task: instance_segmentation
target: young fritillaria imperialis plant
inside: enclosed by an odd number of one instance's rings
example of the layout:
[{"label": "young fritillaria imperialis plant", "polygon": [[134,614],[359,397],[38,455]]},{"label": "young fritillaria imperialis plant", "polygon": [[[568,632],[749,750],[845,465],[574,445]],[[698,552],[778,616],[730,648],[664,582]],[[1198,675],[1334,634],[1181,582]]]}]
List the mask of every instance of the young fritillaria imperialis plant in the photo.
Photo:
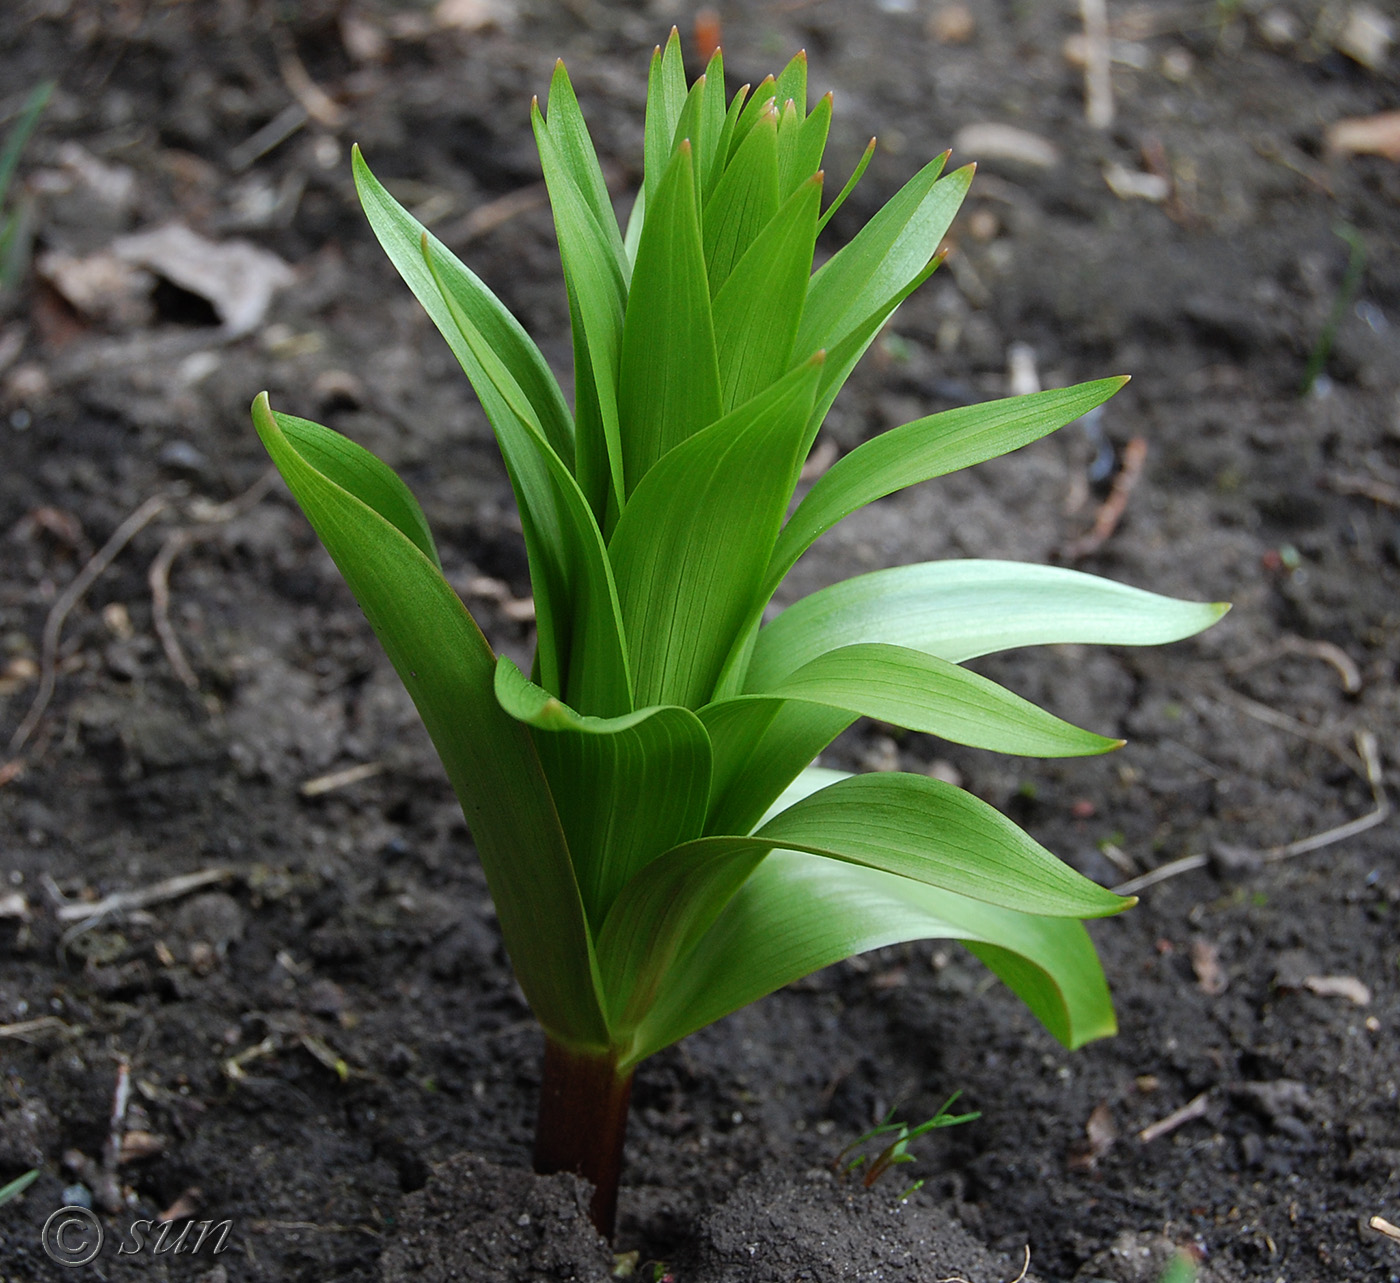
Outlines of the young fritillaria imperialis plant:
[{"label": "young fritillaria imperialis plant", "polygon": [[1115,1030],[1106,982],[1081,920],[1116,913],[1131,904],[1078,875],[978,798],[927,776],[893,773],[849,776],[810,764],[860,715],[991,750],[1035,756],[1091,755],[1121,743],[1070,725],[959,665],[1002,648],[1050,642],[1162,643],[1205,629],[1225,607],[1176,601],[1064,569],[994,561],[941,562],[879,570],[815,592],[765,623],[765,609],[787,572],[822,533],[861,506],[908,486],[1013,450],[1079,418],[1122,386],[1117,378],[933,414],[879,435],[840,458],[789,513],[804,459],[842,382],[896,308],[939,264],[938,246],[972,179],[935,158],[814,274],[814,241],[836,204],[820,210],[831,95],[807,110],[806,58],[727,101],[720,53],[688,88],[676,34],[650,64],[643,185],[624,234],[562,62],[532,119],[557,229],[572,323],[575,390],[572,412],[534,342],[486,286],[402,208],[354,154],[357,187],[374,232],[459,359],[491,420],[519,506],[537,614],[539,643],[529,675],[495,654],[445,578],[422,511],[400,479],[361,447],[322,426],[253,405],[260,438],[364,609],[428,728],[469,822],[518,979],[546,1035],[535,1166],[578,1171],[595,1183],[594,1222],[611,1232],[632,1072],[645,1057],[785,984],[859,951],[933,936],[962,941],[1070,1048]]}]

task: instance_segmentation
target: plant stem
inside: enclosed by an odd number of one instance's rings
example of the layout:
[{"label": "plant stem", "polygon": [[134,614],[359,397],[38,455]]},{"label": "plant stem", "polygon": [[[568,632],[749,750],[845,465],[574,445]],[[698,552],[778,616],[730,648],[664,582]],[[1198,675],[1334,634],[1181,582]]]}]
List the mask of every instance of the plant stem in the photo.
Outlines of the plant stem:
[{"label": "plant stem", "polygon": [[633,1071],[619,1072],[612,1054],[596,1055],[574,1051],[547,1039],[545,1051],[534,1154],[534,1170],[545,1175],[563,1171],[576,1172],[595,1186],[589,1214],[598,1231],[611,1240],[614,1231],[619,1183]]}]

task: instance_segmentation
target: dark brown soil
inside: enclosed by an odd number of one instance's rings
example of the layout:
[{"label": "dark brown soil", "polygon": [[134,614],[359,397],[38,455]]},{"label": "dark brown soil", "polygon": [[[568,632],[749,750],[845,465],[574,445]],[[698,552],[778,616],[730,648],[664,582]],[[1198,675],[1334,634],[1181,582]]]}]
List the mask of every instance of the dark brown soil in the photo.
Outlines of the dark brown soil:
[{"label": "dark brown soil", "polygon": [[[1109,759],[1014,762],[865,724],[840,741],[832,762],[953,773],[1087,873],[1111,885],[1189,855],[1200,865],[1145,889],[1138,909],[1094,928],[1119,1004],[1121,1036],[1066,1054],[956,946],[933,942],[856,959],[782,992],[648,1061],[637,1077],[617,1248],[679,1280],[1014,1279],[1026,1256],[1040,1280],[1158,1280],[1177,1247],[1219,1281],[1400,1280],[1400,1246],[1367,1226],[1373,1215],[1400,1222],[1400,870],[1392,823],[1266,861],[1256,856],[1370,814],[1377,806],[1357,737],[1374,734],[1387,788],[1400,758],[1400,165],[1327,148],[1329,126],[1396,105],[1397,52],[1348,56],[1365,3],[1115,3],[1114,124],[1086,124],[1082,74],[1064,51],[1081,22],[1073,4],[969,4],[970,31],[942,0],[858,3],[719,4],[731,83],[756,80],[805,45],[815,90],[838,94],[830,170],[842,181],[871,132],[885,145],[828,237],[832,248],[926,159],[982,121],[1018,126],[1059,150],[1053,166],[977,152],[982,164],[948,264],[900,313],[834,410],[823,438],[836,452],[906,418],[1007,391],[1010,346],[1026,344],[1045,385],[1128,371],[1135,381],[1095,419],[1001,461],[876,505],[837,528],[792,576],[790,595],[867,568],[944,556],[1068,559],[1142,437],[1146,463],[1114,532],[1075,565],[1165,592],[1236,603],[1226,622],[1197,641],[1145,652],[1062,648],[997,658],[982,667],[1028,696],[1131,744]],[[350,433],[402,471],[425,504],[449,569],[494,643],[522,661],[531,647],[519,526],[484,417],[356,211],[347,160],[351,141],[516,310],[559,371],[567,369],[567,313],[526,114],[564,54],[623,207],[639,179],[645,56],[688,6],[518,0],[489,31],[442,27],[431,6],[376,0],[15,0],[0,7],[0,112],[8,119],[46,76],[59,85],[20,169],[38,257],[0,314],[0,730],[12,734],[42,689],[45,623],[113,532],[131,535],[65,616],[52,697],[0,787],[0,1183],[36,1167],[39,1180],[0,1211],[0,1277],[33,1283],[84,1276],[47,1259],[40,1227],[62,1203],[93,1196],[109,1239],[92,1277],[296,1280],[603,1278],[611,1259],[580,1219],[577,1188],[526,1174],[540,1041],[503,956],[483,878],[428,742],[348,594],[281,487],[227,511],[266,471],[246,410],[254,394]],[[293,265],[297,281],[243,337],[231,337],[212,302],[167,276],[97,275],[88,255],[174,221],[215,243],[242,237]],[[829,1175],[835,1153],[892,1108],[918,1122],[956,1090],[981,1121],[934,1134],[872,1190]],[[225,1253],[117,1255],[132,1222],[170,1212],[233,1224]],[[79,905],[203,871],[216,880],[85,920]],[[125,1164],[101,1171],[120,1066],[129,1066]],[[1104,174],[1162,177],[1156,201],[1116,195]],[[1337,310],[1336,337],[1310,394],[1299,388]],[[195,681],[183,684],[156,629],[168,623]],[[355,766],[361,776],[308,797],[305,784]],[[1154,1140],[1142,1131],[1194,1102],[1194,1115]],[[167,505],[133,533],[121,524],[155,495]]]}]

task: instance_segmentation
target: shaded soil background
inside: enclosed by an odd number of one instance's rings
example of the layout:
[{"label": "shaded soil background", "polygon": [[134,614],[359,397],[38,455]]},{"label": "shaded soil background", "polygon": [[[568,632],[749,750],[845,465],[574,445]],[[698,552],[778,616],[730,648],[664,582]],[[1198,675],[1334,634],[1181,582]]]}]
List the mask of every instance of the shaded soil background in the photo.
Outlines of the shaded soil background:
[{"label": "shaded soil background", "polygon": [[[877,504],[835,529],[792,575],[787,598],[862,569],[950,555],[1058,560],[1164,592],[1236,603],[1226,622],[1199,640],[1149,652],[1053,648],[978,665],[1029,697],[1130,745],[1108,759],[1051,763],[1005,759],[861,724],[834,748],[831,763],[955,776],[1088,874],[1113,885],[1191,855],[1197,865],[1145,889],[1138,910],[1094,927],[1121,1014],[1121,1036],[1068,1055],[954,945],[893,948],[820,973],[657,1056],[637,1076],[618,1245],[686,1280],[1015,1278],[1027,1246],[1040,1279],[1156,1279],[1175,1248],[1214,1280],[1400,1280],[1400,1246],[1366,1227],[1373,1214],[1400,1221],[1400,864],[1388,822],[1309,851],[1287,846],[1375,812],[1397,780],[1400,638],[1400,166],[1333,131],[1397,105],[1400,69],[1383,10],[1352,3],[1110,3],[1114,122],[1087,123],[1077,5],[811,2],[718,5],[731,85],[756,81],[805,46],[814,93],[837,92],[828,189],[837,190],[872,132],[883,140],[867,178],[824,236],[829,252],[937,150],[981,163],[946,266],[899,313],[837,404],[817,446],[817,464],[906,419],[1010,390],[1128,371],[1135,379],[1099,416],[1008,458]],[[40,1250],[40,1226],[59,1204],[92,1195],[110,1238],[93,1276],[251,1280],[605,1277],[609,1254],[579,1226],[576,1188],[526,1175],[540,1041],[503,957],[485,885],[427,739],[347,592],[280,486],[257,490],[267,467],[246,415],[253,394],[346,431],[399,469],[425,504],[448,569],[495,646],[523,660],[531,645],[526,568],[508,487],[480,409],[356,210],[349,143],[519,314],[561,375],[568,369],[568,318],[528,124],[529,101],[564,54],[622,209],[639,182],[646,55],[674,20],[688,36],[695,12],[680,4],[460,3],[18,0],[0,10],[0,113],[11,122],[34,85],[58,81],[11,198],[29,212],[34,256],[0,318],[0,731],[20,729],[45,677],[44,629],[114,532],[119,544],[55,633],[53,698],[3,770],[0,827],[0,1182],[37,1166],[38,1182],[0,1211],[0,1277],[72,1279]],[[834,1154],[893,1107],[918,1122],[956,1090],[981,1121],[929,1137],[910,1166],[868,1190],[830,1176]],[[164,1215],[232,1221],[230,1248],[219,1255],[116,1255],[132,1221]],[[176,223],[198,235],[199,278],[158,248],[122,240]],[[211,252],[238,238],[278,257],[295,280],[264,310],[281,268]],[[1081,543],[1116,484],[1127,505],[1108,538]],[[109,1119],[122,1073],[131,1093],[115,1148]],[[1189,1105],[1187,1120],[1146,1141],[1142,1131]],[[165,879],[202,873],[211,879],[173,895]]]}]

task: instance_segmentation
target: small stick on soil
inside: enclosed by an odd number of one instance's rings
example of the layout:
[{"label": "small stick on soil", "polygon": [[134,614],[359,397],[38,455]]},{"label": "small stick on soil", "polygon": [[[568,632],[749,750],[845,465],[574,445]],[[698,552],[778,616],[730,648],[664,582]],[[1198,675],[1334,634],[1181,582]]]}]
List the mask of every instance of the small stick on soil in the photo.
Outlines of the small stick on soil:
[{"label": "small stick on soil", "polygon": [[201,525],[180,527],[169,535],[148,569],[147,580],[152,600],[152,623],[163,650],[177,678],[187,689],[198,690],[199,681],[185,656],[169,616],[170,595],[169,576],[174,560],[187,548],[199,541],[212,537],[220,527],[251,509],[269,492],[278,475],[275,468],[269,468],[244,492],[228,502],[193,510],[193,514]]},{"label": "small stick on soil", "polygon": [[198,679],[187,661],[169,618],[169,575],[171,566],[176,557],[199,536],[190,527],[171,532],[148,568],[147,580],[152,599],[152,623],[167,659],[177,678],[188,690],[198,689]]},{"label": "small stick on soil", "polygon": [[1138,1137],[1141,1143],[1149,1143],[1206,1114],[1209,1102],[1210,1091],[1200,1094],[1177,1110],[1139,1132]]},{"label": "small stick on soil", "polygon": [[204,886],[227,880],[233,876],[233,869],[218,867],[169,878],[146,888],[114,893],[94,902],[65,902],[56,909],[56,916],[61,921],[78,921],[87,926],[91,919],[129,912],[181,897]]},{"label": "small stick on soil", "polygon": [[1241,712],[1261,722],[1305,739],[1331,752],[1358,775],[1365,775],[1365,766],[1361,759],[1333,736],[1224,686],[1212,683],[1202,688],[1206,697],[1231,705]]},{"label": "small stick on soil", "polygon": [[1065,546],[1061,553],[1066,560],[1076,560],[1096,552],[1112,535],[1117,528],[1125,511],[1129,497],[1139,481],[1147,455],[1148,446],[1145,437],[1133,437],[1124,448],[1122,462],[1109,494],[1096,515],[1093,526],[1088,533]]},{"label": "small stick on soil", "polygon": [[443,228],[439,234],[443,241],[458,249],[487,235],[521,215],[546,205],[549,200],[546,185],[542,182],[527,185],[478,206],[448,228]]},{"label": "small stick on soil", "polygon": [[1372,477],[1347,474],[1326,474],[1323,479],[1325,485],[1337,493],[1363,496],[1381,504],[1394,508],[1400,508],[1400,487],[1382,481]]},{"label": "small stick on soil", "polygon": [[344,124],[346,112],[312,78],[285,33],[278,29],[274,34],[278,64],[284,83],[312,120],[328,129],[335,130]]},{"label": "small stick on soil", "polygon": [[1359,667],[1346,651],[1334,643],[1288,635],[1266,649],[1242,657],[1227,664],[1227,671],[1235,675],[1270,661],[1284,653],[1295,653],[1319,659],[1331,665],[1341,677],[1344,691],[1349,694],[1359,693],[1364,682]]},{"label": "small stick on soil", "polygon": [[1106,129],[1111,125],[1115,115],[1111,79],[1111,56],[1105,0],[1080,0],[1080,8],[1085,34],[1085,118],[1093,128]]},{"label": "small stick on soil", "polygon": [[[1374,810],[1341,825],[1290,843],[1262,850],[1243,848],[1228,848],[1217,852],[1225,863],[1247,868],[1306,854],[1351,838],[1383,823],[1391,814],[1391,803],[1383,788],[1381,764],[1376,736],[1368,730],[1362,729],[1356,732],[1357,745],[1365,775],[1375,800]],[[1197,853],[1178,859],[1113,888],[1114,893],[1122,895],[1135,894],[1149,886],[1207,866],[1211,863],[1211,856]]]},{"label": "small stick on soil", "polygon": [[[1023,1283],[1028,1274],[1031,1257],[1031,1250],[1029,1244],[1024,1247],[1025,1257],[1023,1265],[1017,1276],[1009,1281],[1009,1283]],[[937,1280],[937,1283],[969,1283],[971,1282],[962,1276],[950,1276]]]},{"label": "small stick on soil", "polygon": [[1369,1219],[1368,1224],[1370,1228],[1395,1241],[1400,1242],[1400,1228],[1376,1214]]},{"label": "small stick on soil", "polygon": [[104,1144],[102,1160],[103,1171],[114,1178],[121,1154],[126,1115],[130,1097],[130,1064],[125,1058],[118,1058],[117,1073],[107,1139]]},{"label": "small stick on soil", "polygon": [[382,773],[385,768],[381,761],[360,764],[322,775],[306,781],[299,788],[300,795],[307,798],[319,796],[354,784]]},{"label": "small stick on soil", "polygon": [[37,1041],[36,1035],[53,1032],[72,1033],[77,1031],[54,1016],[44,1016],[39,1018],[8,1024],[0,1025],[0,1038],[11,1038],[31,1043]]},{"label": "small stick on soil", "polygon": [[10,738],[9,753],[18,754],[42,718],[53,695],[56,683],[58,650],[62,629],[69,613],[134,536],[170,505],[167,496],[157,495],[146,500],[121,523],[98,552],[85,564],[51,608],[45,624],[41,646],[40,683],[28,713]]}]

